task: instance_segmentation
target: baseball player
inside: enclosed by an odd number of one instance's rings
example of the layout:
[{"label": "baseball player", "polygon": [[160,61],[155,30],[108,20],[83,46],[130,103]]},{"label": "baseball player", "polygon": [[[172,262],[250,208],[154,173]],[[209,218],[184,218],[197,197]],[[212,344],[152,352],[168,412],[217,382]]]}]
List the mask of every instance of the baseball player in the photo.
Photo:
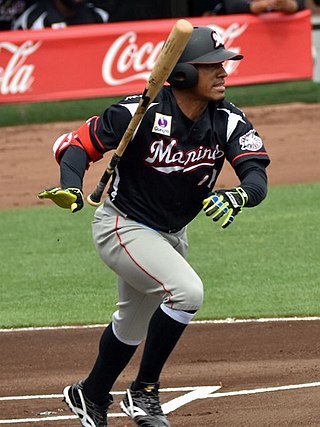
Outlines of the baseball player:
[{"label": "baseball player", "polygon": [[[107,411],[113,400],[110,392],[116,380],[127,365],[140,344],[145,340],[143,353],[136,377],[129,386],[120,407],[140,427],[169,427],[170,423],[162,411],[159,396],[159,380],[162,369],[185,329],[203,303],[203,285],[201,279],[186,260],[188,247],[186,226],[202,209],[209,220],[218,221],[224,229],[229,227],[243,208],[256,206],[265,198],[267,191],[267,178],[265,170],[269,159],[260,136],[246,117],[236,106],[225,100],[225,80],[227,76],[223,61],[243,59],[241,55],[225,49],[221,36],[210,28],[196,27],[169,79],[146,113],[114,172],[107,199],[96,211],[93,222],[93,238],[97,252],[105,264],[118,275],[118,304],[111,321],[102,334],[96,362],[86,378],[64,389],[65,402],[78,417],[83,427],[105,427],[107,423]],[[60,164],[62,186],[38,193],[40,198],[49,198],[58,205],[77,213],[83,206],[82,184],[85,171],[89,164],[102,158],[104,153],[116,148],[139,102],[140,96],[130,96],[106,109],[101,116],[90,118],[77,130],[61,136],[54,144],[55,157]],[[226,158],[232,166],[239,180],[239,185],[229,189],[213,189]]]}]

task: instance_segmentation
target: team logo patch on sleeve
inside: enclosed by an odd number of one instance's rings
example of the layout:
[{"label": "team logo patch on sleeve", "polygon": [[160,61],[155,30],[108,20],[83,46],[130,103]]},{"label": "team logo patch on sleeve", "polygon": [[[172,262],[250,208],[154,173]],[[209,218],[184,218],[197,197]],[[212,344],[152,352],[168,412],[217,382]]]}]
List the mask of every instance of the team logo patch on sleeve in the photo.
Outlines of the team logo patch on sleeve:
[{"label": "team logo patch on sleeve", "polygon": [[242,150],[255,151],[257,151],[261,149],[263,145],[261,138],[257,135],[255,130],[253,129],[252,129],[244,135],[239,138],[239,142]]},{"label": "team logo patch on sleeve", "polygon": [[171,128],[172,116],[169,116],[156,112],[155,118],[152,130],[152,132],[160,134],[167,136],[171,136]]}]

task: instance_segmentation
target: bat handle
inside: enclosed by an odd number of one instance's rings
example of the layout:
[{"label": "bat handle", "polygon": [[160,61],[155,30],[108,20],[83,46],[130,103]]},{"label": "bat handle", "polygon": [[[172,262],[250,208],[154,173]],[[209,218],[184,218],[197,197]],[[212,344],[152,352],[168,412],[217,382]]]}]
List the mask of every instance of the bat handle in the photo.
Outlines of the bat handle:
[{"label": "bat handle", "polygon": [[98,207],[101,203],[101,198],[105,188],[111,176],[112,175],[108,174],[108,181],[105,183],[101,181],[98,184],[93,192],[87,196],[87,202],[92,206]]},{"label": "bat handle", "polygon": [[111,159],[110,163],[104,172],[96,188],[92,193],[87,196],[87,202],[91,205],[97,207],[101,204],[101,198],[106,187],[109,181],[111,176],[120,160],[121,157],[115,153],[114,153]]}]

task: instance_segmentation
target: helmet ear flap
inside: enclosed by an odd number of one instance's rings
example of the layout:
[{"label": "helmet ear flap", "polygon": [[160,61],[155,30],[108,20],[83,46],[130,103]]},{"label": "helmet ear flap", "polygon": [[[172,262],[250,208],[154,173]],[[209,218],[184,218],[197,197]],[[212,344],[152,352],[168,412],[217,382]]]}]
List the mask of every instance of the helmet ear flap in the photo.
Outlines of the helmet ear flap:
[{"label": "helmet ear flap", "polygon": [[171,86],[180,89],[185,89],[194,87],[197,83],[198,79],[198,71],[195,66],[189,63],[178,63],[174,68],[167,81],[169,82]]}]

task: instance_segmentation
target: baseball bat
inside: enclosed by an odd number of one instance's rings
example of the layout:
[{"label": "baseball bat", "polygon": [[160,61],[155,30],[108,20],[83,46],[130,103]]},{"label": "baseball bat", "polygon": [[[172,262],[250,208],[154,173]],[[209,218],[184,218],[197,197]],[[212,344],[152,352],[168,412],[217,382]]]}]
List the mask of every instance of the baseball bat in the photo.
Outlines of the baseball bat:
[{"label": "baseball bat", "polygon": [[135,113],[130,121],[126,130],[121,139],[117,148],[103,174],[96,188],[87,198],[87,202],[93,206],[99,206],[101,202],[101,198],[110,178],[119,162],[124,152],[134,133],[141,121],[148,108],[157,95],[168,78],[182,53],[190,38],[193,30],[192,24],[188,21],[180,18],[175,24],[166,40],[151,72],[147,83],[142,95]]}]

